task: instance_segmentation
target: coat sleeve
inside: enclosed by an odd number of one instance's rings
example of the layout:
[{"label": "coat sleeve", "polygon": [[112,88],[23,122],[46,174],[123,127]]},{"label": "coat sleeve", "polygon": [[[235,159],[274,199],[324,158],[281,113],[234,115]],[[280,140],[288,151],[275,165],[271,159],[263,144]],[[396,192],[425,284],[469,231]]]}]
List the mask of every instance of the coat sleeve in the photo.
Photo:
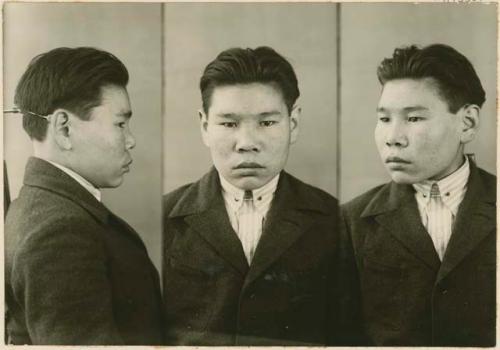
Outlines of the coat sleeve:
[{"label": "coat sleeve", "polygon": [[103,244],[98,235],[103,233],[103,229],[94,222],[77,217],[60,217],[49,219],[33,231],[21,245],[14,259],[13,271],[11,280],[15,297],[18,303],[24,307],[27,327],[31,339],[34,344],[69,345],[107,345],[123,343],[115,324],[112,303],[112,287],[107,276],[106,262],[107,258]]}]

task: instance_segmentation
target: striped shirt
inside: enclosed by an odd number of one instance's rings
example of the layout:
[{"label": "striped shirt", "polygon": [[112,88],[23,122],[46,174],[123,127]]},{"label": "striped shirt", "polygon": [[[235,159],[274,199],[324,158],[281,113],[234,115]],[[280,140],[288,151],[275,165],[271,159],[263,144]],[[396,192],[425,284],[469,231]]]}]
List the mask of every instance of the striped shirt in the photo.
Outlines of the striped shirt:
[{"label": "striped shirt", "polygon": [[430,235],[432,239],[437,252],[442,261],[445,251],[452,233],[454,222],[460,205],[465,195],[467,188],[467,182],[470,174],[469,161],[465,156],[465,162],[458,170],[446,177],[438,181],[426,180],[422,182],[414,184],[415,194],[422,223]]},{"label": "striped shirt", "polygon": [[[250,265],[258,243],[262,234],[264,223],[277,187],[279,178],[279,174],[265,185],[258,189],[252,191],[245,191],[240,189],[229,183],[223,176],[219,174],[225,206],[230,220],[231,225],[241,242],[247,260]],[[246,193],[251,198],[244,199]]]}]

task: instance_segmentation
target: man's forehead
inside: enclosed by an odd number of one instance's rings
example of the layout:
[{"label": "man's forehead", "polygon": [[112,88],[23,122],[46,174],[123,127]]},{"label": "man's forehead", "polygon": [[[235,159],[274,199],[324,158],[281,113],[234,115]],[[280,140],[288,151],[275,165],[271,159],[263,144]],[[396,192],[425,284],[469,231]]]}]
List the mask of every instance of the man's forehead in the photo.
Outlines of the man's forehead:
[{"label": "man's forehead", "polygon": [[221,86],[214,89],[212,96],[210,110],[210,115],[228,115],[232,114],[237,115],[243,114],[260,115],[267,115],[282,114],[286,106],[283,96],[280,90],[276,88],[273,84],[251,83],[249,84],[242,84]]},{"label": "man's forehead", "polygon": [[378,105],[378,109],[412,109],[414,110],[427,108],[438,100],[441,100],[438,87],[432,78],[426,78],[422,79],[402,79],[387,81],[382,88],[382,90]]},{"label": "man's forehead", "polygon": [[126,117],[131,117],[132,114],[131,109],[130,102],[127,90],[123,87],[113,85],[109,86],[105,86],[101,88],[101,106],[105,106],[111,109],[114,114]]}]

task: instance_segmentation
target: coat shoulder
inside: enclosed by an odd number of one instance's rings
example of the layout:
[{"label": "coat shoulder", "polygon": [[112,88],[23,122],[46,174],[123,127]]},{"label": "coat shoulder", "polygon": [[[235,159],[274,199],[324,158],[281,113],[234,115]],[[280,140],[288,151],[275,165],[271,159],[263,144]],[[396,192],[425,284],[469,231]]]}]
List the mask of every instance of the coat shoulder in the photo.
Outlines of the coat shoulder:
[{"label": "coat shoulder", "polygon": [[[70,199],[45,189],[34,187],[23,187],[18,198],[12,203],[7,214],[6,223],[6,232],[15,227],[17,232],[33,232],[54,231],[57,227],[62,226],[68,228],[75,227],[88,227],[88,231],[93,230],[89,227],[95,221],[89,213],[81,206]],[[76,224],[81,223],[81,225]]]},{"label": "coat shoulder", "polygon": [[494,175],[480,168],[478,168],[478,170],[479,176],[483,185],[488,189],[496,189],[497,181],[497,177]]},{"label": "coat shoulder", "polygon": [[172,210],[178,202],[189,189],[193,187],[196,183],[191,183],[184,185],[168,193],[163,195],[163,213],[164,217],[168,217]]},{"label": "coat shoulder", "polygon": [[285,172],[284,175],[287,179],[289,184],[289,188],[294,192],[297,197],[307,199],[308,202],[315,202],[325,207],[330,208],[338,208],[338,200],[333,196],[327,192],[319,188],[306,183],[291,175]]},{"label": "coat shoulder", "polygon": [[72,233],[88,240],[96,241],[100,227],[95,219],[82,207],[70,199],[47,190],[38,188],[27,187],[22,189],[20,195],[12,204],[7,215],[5,228],[6,244],[6,249],[16,249],[17,254],[27,251],[36,250],[56,240],[67,240]]},{"label": "coat shoulder", "polygon": [[390,190],[390,183],[386,183],[375,187],[362,194],[347,202],[341,205],[341,210],[344,216],[359,217],[361,213],[373,199],[381,194]]}]

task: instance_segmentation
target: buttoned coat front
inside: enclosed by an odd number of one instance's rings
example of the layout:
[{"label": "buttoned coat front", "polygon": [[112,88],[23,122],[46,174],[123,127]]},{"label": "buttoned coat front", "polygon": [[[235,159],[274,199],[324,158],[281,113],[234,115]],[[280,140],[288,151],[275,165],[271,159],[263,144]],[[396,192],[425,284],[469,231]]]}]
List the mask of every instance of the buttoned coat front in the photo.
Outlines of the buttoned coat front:
[{"label": "buttoned coat front", "polygon": [[496,177],[478,168],[471,162],[466,194],[459,208],[450,240],[442,262],[435,251],[432,240],[422,224],[412,186],[390,183],[373,189],[342,207],[344,227],[352,239],[352,245],[357,263],[364,313],[365,329],[374,345],[429,346],[493,346],[495,341],[496,297]]},{"label": "buttoned coat front", "polygon": [[89,344],[100,345],[142,345],[161,344],[163,327],[162,302],[158,274],[149,258],[142,240],[132,228],[111,212],[70,176],[46,161],[31,157],[26,167],[24,184],[17,199],[13,201],[7,215],[5,227],[5,289],[8,312],[6,327],[12,344],[75,345]]},{"label": "buttoned coat front", "polygon": [[183,187],[165,196],[164,203],[164,255],[163,272],[167,343],[181,345],[293,345],[341,343],[340,333],[339,294],[336,285],[335,259],[340,248],[337,235],[338,202],[325,192],[305,184],[282,171],[261,238],[250,267],[247,262],[240,242],[229,221],[217,172],[213,169],[199,181]]}]

